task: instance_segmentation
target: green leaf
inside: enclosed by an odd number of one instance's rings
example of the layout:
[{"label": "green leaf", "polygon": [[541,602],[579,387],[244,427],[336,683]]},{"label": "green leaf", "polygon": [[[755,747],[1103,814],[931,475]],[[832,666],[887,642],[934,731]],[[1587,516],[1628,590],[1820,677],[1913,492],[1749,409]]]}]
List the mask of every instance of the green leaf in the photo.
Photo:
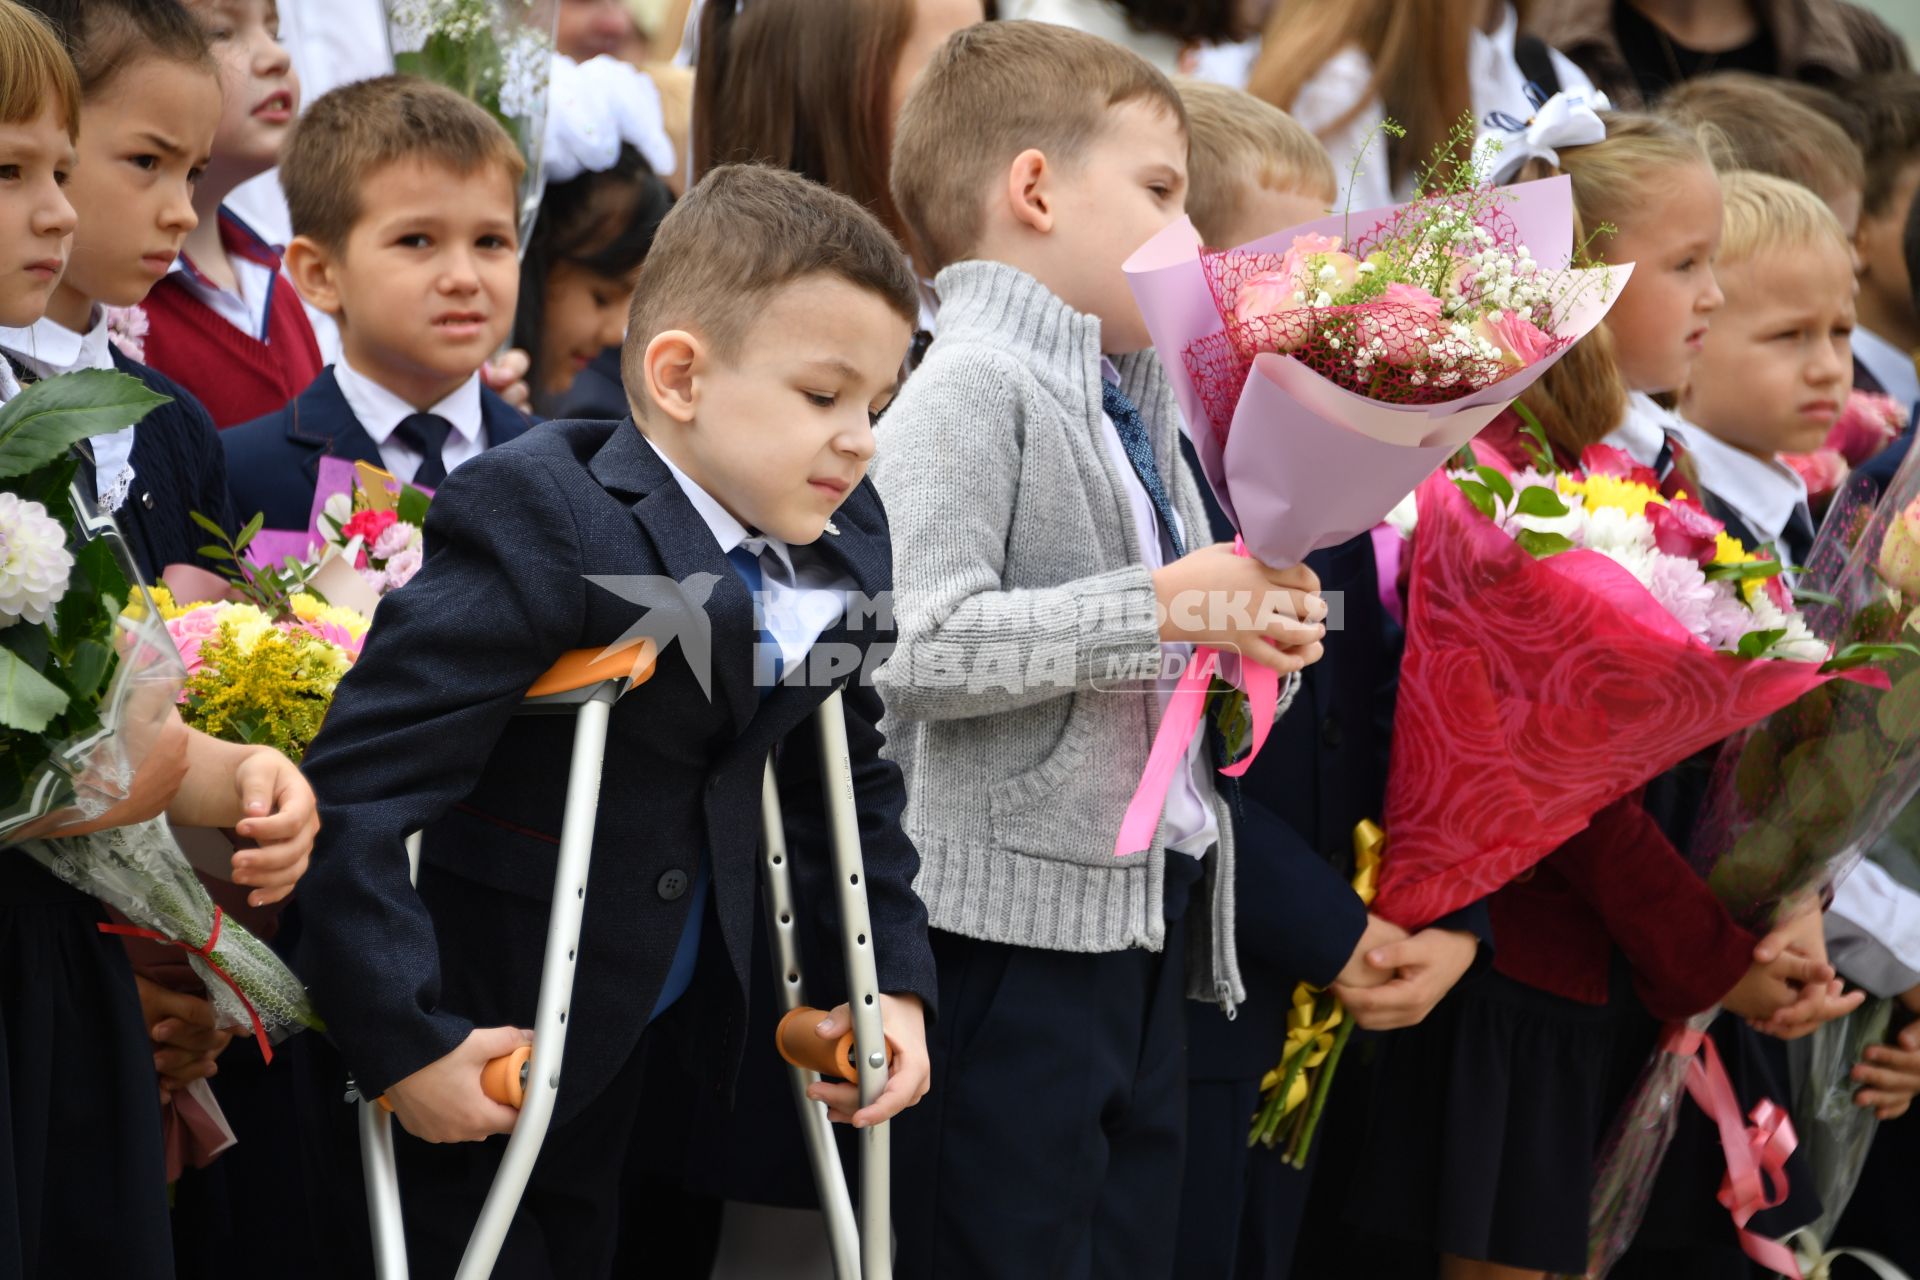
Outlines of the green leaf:
[{"label": "green leaf", "polygon": [[233,553],[229,548],[222,546],[206,545],[197,549],[196,554],[209,559],[235,560]]},{"label": "green leaf", "polygon": [[1552,491],[1542,486],[1531,486],[1519,493],[1516,509],[1519,514],[1544,518],[1567,516],[1569,510],[1565,503]]},{"label": "green leaf", "polygon": [[45,729],[53,719],[67,709],[69,696],[11,650],[0,649],[0,724],[37,733]]},{"label": "green leaf", "polygon": [[0,479],[24,475],[55,461],[80,440],[120,430],[141,420],[153,409],[171,398],[154,392],[132,376],[101,370],[83,370],[33,383],[0,409]]},{"label": "green leaf", "polygon": [[1512,503],[1514,499],[1514,492],[1511,484],[1503,474],[1496,469],[1488,466],[1477,466],[1473,469],[1480,477],[1483,484],[1504,503]]},{"label": "green leaf", "polygon": [[74,655],[67,668],[67,678],[74,695],[82,699],[91,700],[97,697],[114,657],[112,649],[94,640],[86,640],[76,646]]},{"label": "green leaf", "polygon": [[431,500],[426,494],[410,485],[405,485],[402,489],[395,507],[399,520],[420,527],[424,527]]},{"label": "green leaf", "polygon": [[1737,655],[1744,659],[1757,659],[1762,657],[1787,634],[1785,629],[1768,629],[1750,632],[1743,635],[1737,647]]},{"label": "green leaf", "polygon": [[1552,448],[1543,425],[1532,411],[1523,403],[1516,400],[1511,406],[1523,424],[1521,432],[1527,443],[1530,456],[1536,470],[1548,475],[1557,474],[1559,470],[1554,460]]},{"label": "green leaf", "polygon": [[264,513],[260,512],[255,515],[243,528],[233,542],[234,551],[244,550],[261,529],[264,523]]},{"label": "green leaf", "polygon": [[188,514],[190,519],[203,530],[224,541],[228,538],[227,531],[212,519],[197,511],[190,510]]},{"label": "green leaf", "polygon": [[1903,654],[1920,657],[1920,647],[1904,643],[1889,644],[1852,644],[1842,647],[1821,669],[1823,673],[1842,672],[1870,664],[1888,662]]},{"label": "green leaf", "polygon": [[1456,478],[1454,482],[1462,494],[1485,516],[1490,520],[1496,517],[1496,504],[1492,492],[1479,482]]},{"label": "green leaf", "polygon": [[1575,544],[1563,535],[1556,533],[1546,533],[1523,528],[1514,539],[1519,546],[1537,559],[1542,559],[1574,549]]},{"label": "green leaf", "polygon": [[1791,590],[1792,599],[1797,603],[1836,607],[1841,603],[1838,597],[1831,594],[1806,587],[1794,586]]},{"label": "green leaf", "polygon": [[1708,580],[1745,581],[1768,579],[1779,575],[1783,568],[1781,561],[1761,560],[1738,563],[1709,565],[1704,570],[1704,575]]}]

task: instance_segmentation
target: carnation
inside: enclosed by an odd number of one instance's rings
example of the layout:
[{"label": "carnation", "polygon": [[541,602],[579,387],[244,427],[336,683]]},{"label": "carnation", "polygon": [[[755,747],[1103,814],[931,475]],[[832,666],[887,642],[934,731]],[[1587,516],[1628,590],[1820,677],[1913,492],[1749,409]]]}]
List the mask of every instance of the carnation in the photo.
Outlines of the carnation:
[{"label": "carnation", "polygon": [[392,559],[408,548],[419,545],[420,533],[419,527],[397,519],[370,543],[369,552],[374,559],[384,562]]},{"label": "carnation", "polygon": [[423,562],[422,549],[417,540],[389,560],[386,565],[387,590],[393,590],[405,585],[416,575]]},{"label": "carnation", "polygon": [[22,500],[14,493],[0,493],[0,629],[24,620],[34,625],[44,625],[67,590],[74,561],[66,546],[66,531],[40,503]]}]

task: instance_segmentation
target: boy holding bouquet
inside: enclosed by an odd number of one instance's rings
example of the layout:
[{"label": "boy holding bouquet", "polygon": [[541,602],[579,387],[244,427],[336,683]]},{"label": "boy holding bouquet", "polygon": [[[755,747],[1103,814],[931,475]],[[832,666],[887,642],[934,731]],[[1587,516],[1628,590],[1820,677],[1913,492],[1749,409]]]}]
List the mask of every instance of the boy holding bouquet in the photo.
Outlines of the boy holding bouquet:
[{"label": "boy holding bouquet", "polygon": [[[513,716],[525,690],[565,652],[637,647],[643,619],[677,610],[687,622],[655,652],[652,676],[613,710],[566,1060],[552,1127],[499,1266],[500,1274],[580,1277],[610,1274],[622,1164],[640,1108],[685,1105],[640,1093],[643,1035],[662,1034],[724,1096],[744,1054],[774,1047],[744,1044],[763,769],[778,746],[783,804],[795,853],[825,843],[817,749],[802,727],[833,685],[891,640],[888,613],[854,604],[891,588],[886,518],[864,474],[874,448],[870,419],[890,399],[917,312],[916,284],[895,241],[858,205],[782,170],[730,165],[713,171],[663,222],[637,288],[622,364],[635,417],[623,422],[555,422],[464,464],[437,496],[427,521],[428,561],[406,589],[389,596],[306,761],[326,824],[307,886],[303,970],[364,1095],[386,1094],[407,1133],[398,1150],[416,1275],[451,1275],[480,1207],[515,1114],[482,1093],[481,1066],[525,1042],[535,1003],[572,730],[564,719]],[[910,886],[918,861],[898,822],[905,797],[898,769],[879,758],[879,696],[864,678],[844,685],[885,1026],[897,1051],[887,1091],[862,1109],[851,1085],[813,1087],[837,1119],[877,1124],[915,1102],[928,1085],[922,1014],[934,994],[925,912]],[[404,837],[425,829],[417,891],[408,881]],[[849,1022],[838,1010],[819,1030],[836,1038]]]},{"label": "boy holding bouquet", "polygon": [[305,529],[308,524],[322,455],[369,462],[414,485],[435,490],[456,466],[525,432],[528,420],[483,383],[482,368],[511,331],[519,285],[517,185],[524,163],[513,139],[486,111],[448,89],[409,77],[391,76],[344,85],[314,102],[289,139],[280,170],[296,235],[286,252],[286,271],[308,303],[339,322],[343,355],[284,408],[221,433],[237,510],[264,513],[268,529]]},{"label": "boy holding bouquet", "polygon": [[941,982],[954,996],[932,1045],[941,1089],[899,1132],[895,1211],[903,1277],[950,1269],[998,1275],[1170,1275],[1185,1124],[1184,997],[1235,1007],[1246,998],[1234,946],[1234,838],[1204,734],[1178,763],[1151,847],[1119,860],[1114,844],[1179,667],[1195,644],[1213,645],[1289,675],[1318,658],[1323,608],[1310,570],[1275,570],[1210,540],[1196,479],[1180,461],[1178,412],[1120,265],[1137,247],[1182,214],[1187,164],[1186,113],[1171,83],[1132,53],[1065,27],[1006,21],[958,32],[934,56],[899,116],[892,174],[895,201],[937,278],[940,333],[885,423],[883,487],[894,529],[900,647],[880,677],[909,791],[908,826],[925,860],[916,888],[928,903]]}]

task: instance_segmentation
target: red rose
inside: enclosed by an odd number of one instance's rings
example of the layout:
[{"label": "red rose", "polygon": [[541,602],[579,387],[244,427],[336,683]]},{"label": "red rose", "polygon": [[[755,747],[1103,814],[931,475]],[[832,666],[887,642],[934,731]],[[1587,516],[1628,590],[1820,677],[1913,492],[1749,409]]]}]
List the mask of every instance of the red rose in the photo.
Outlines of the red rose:
[{"label": "red rose", "polygon": [[342,527],[342,538],[347,542],[358,536],[369,546],[398,520],[397,510],[389,509],[384,511],[364,510],[354,514]]},{"label": "red rose", "polygon": [[1653,471],[1641,465],[1623,450],[1602,444],[1595,444],[1586,448],[1581,455],[1581,470],[1586,476],[1599,475],[1627,480],[1658,490],[1660,482]]},{"label": "red rose", "polygon": [[1704,567],[1714,561],[1717,550],[1717,537],[1724,529],[1723,523],[1715,519],[1696,503],[1687,499],[1678,499],[1665,506],[1649,503],[1646,514],[1651,525],[1656,546],[1663,553],[1693,560]]}]

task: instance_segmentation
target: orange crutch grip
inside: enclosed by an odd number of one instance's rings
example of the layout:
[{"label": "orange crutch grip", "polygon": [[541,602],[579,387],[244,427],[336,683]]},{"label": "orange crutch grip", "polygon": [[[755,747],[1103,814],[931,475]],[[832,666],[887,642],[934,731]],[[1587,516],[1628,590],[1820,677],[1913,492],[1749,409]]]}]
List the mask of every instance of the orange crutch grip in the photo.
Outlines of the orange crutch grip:
[{"label": "orange crutch grip", "polygon": [[[482,1090],[492,1101],[518,1109],[524,1100],[524,1075],[532,1053],[531,1045],[523,1045],[507,1055],[490,1060],[482,1069]],[[377,1102],[385,1111],[392,1112],[393,1106],[383,1095]]]},{"label": "orange crutch grip", "polygon": [[[791,1065],[816,1072],[824,1077],[858,1083],[858,1074],[854,1058],[854,1036],[850,1029],[834,1042],[823,1041],[814,1028],[828,1015],[823,1010],[802,1006],[784,1014],[776,1029],[777,1048],[783,1059]],[[886,1047],[889,1064],[894,1052],[894,1046],[889,1038]]]}]

